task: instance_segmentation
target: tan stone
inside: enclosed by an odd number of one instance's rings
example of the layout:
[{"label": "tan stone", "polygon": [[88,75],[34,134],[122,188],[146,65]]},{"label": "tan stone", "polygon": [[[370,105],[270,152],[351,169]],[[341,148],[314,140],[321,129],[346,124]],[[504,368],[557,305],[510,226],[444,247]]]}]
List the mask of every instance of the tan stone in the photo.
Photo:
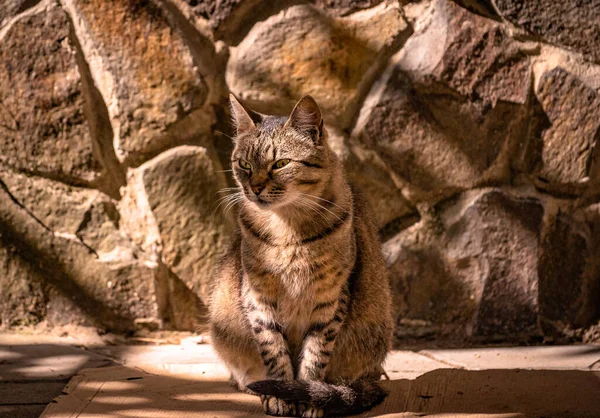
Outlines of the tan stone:
[{"label": "tan stone", "polygon": [[11,26],[4,27],[0,51],[0,150],[0,164],[24,171],[40,174],[74,184],[87,185],[96,181],[103,169],[93,154],[91,139],[83,112],[84,99],[81,88],[81,78],[76,61],[74,47],[69,38],[69,26],[67,16],[59,7],[56,1],[45,1],[14,19]]},{"label": "tan stone", "polygon": [[[7,275],[0,276],[1,287],[6,288],[15,281],[28,282],[33,290],[40,282],[46,302],[45,318],[51,325],[67,323],[92,325],[114,331],[131,331],[135,329],[135,320],[141,318],[151,319],[161,322],[154,290],[155,268],[150,264],[145,264],[143,260],[114,260],[110,263],[105,262],[77,238],[54,232],[37,219],[13,197],[2,183],[0,190],[0,230],[5,246],[11,249],[14,259],[10,261]],[[2,305],[9,303],[9,295],[1,293]],[[39,294],[33,291],[27,300],[35,301]]]},{"label": "tan stone", "polygon": [[169,147],[184,143],[209,143],[208,133],[214,117],[211,109],[205,106],[209,88],[200,75],[185,41],[180,34],[169,26],[162,10],[152,2],[121,0],[102,1],[64,0],[65,7],[73,20],[75,31],[95,82],[106,104],[114,135],[114,145],[117,157],[128,165],[137,165]]},{"label": "tan stone", "polygon": [[225,178],[204,147],[182,146],[171,149],[128,173],[128,186],[124,193],[124,198],[119,207],[123,215],[122,222],[129,233],[144,250],[157,253],[169,269],[174,273],[197,295],[206,301],[208,280],[212,277],[214,268],[225,245],[228,225],[221,213],[217,211],[218,191],[226,187]]},{"label": "tan stone", "polygon": [[394,49],[405,41],[411,31],[397,6],[384,4],[368,10],[359,12],[343,18],[333,18],[313,7],[306,5],[290,7],[277,15],[255,25],[238,47],[233,50],[227,68],[226,80],[231,91],[258,110],[273,114],[289,112],[299,97],[308,94],[312,95],[322,108],[326,122],[342,128],[347,127],[354,116],[361,98],[369,87],[377,71]]}]

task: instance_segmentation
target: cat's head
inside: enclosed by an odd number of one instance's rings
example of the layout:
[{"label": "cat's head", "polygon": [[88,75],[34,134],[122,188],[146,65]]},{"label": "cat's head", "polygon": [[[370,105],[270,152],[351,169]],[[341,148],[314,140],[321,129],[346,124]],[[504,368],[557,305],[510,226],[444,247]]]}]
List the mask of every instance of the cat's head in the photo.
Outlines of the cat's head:
[{"label": "cat's head", "polygon": [[231,112],[236,129],[235,144],[232,156],[232,169],[236,181],[247,199],[261,209],[270,210],[301,203],[307,195],[318,196],[323,190],[334,159],[327,144],[320,108],[312,97],[306,96],[299,100],[289,117],[268,116],[257,113],[244,106],[231,94]]}]

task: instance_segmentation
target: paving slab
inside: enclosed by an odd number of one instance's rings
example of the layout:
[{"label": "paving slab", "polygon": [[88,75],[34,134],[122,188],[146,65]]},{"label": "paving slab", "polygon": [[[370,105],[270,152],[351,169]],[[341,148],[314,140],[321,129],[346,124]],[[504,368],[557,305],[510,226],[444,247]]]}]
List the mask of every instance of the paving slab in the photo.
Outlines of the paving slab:
[{"label": "paving slab", "polygon": [[[138,368],[150,373],[183,375],[194,380],[195,376],[209,375],[220,380],[227,380],[229,376],[228,370],[220,361],[212,346],[208,344],[196,345],[191,345],[133,346],[112,346],[89,348],[94,352],[113,359],[120,364]],[[384,367],[390,379],[413,379],[429,371],[441,368],[451,368],[452,366],[411,351],[393,351],[388,355]]]},{"label": "paving slab", "polygon": [[443,369],[452,368],[453,366],[447,364],[417,353],[410,351],[393,351],[388,356],[384,365],[384,368],[388,376],[391,380],[406,379],[413,379],[427,372],[438,369]]},{"label": "paving slab", "polygon": [[[402,379],[381,382],[391,392],[384,403],[359,417],[408,417],[425,415],[439,417],[578,417],[600,417],[600,372],[591,371],[533,370],[488,370],[478,371],[451,369],[439,369],[427,373],[412,380]],[[154,375],[124,366],[82,370],[68,385],[57,399],[45,409],[42,418],[98,418],[119,416],[160,418],[175,417],[264,417],[257,397],[237,392],[224,381],[215,381],[209,376],[195,380],[169,375]]]},{"label": "paving slab", "polygon": [[37,418],[43,411],[47,404],[60,394],[73,375],[83,368],[98,368],[115,364],[112,360],[100,355],[66,344],[74,344],[76,340],[50,336],[0,334],[0,417],[21,418]]},{"label": "paving slab", "polygon": [[600,345],[590,344],[586,345],[552,346],[508,347],[441,350],[424,350],[419,353],[449,365],[472,370],[495,369],[532,369],[555,370],[590,370],[594,364],[600,363]]}]

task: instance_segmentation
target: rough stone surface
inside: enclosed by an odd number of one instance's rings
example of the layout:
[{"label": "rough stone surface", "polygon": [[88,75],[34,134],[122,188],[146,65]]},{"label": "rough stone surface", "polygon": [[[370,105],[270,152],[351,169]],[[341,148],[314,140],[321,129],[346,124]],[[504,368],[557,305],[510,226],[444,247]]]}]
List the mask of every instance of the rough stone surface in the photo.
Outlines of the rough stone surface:
[{"label": "rough stone surface", "polygon": [[[29,271],[40,272],[31,277],[33,284],[38,276],[44,293],[48,296],[46,316],[55,324],[62,323],[80,323],[91,324],[111,330],[124,331],[135,329],[135,321],[139,318],[152,318],[158,320],[158,310],[154,296],[154,269],[134,260],[118,263],[104,263],[89,249],[78,240],[56,234],[45,226],[12,197],[2,182],[0,205],[0,229],[5,247],[14,248],[15,260],[30,267],[9,269],[16,282],[20,281]],[[33,292],[28,300],[30,305],[39,297]],[[10,303],[7,295],[2,293],[2,305]],[[7,283],[13,282],[12,276],[3,276]]]},{"label": "rough stone surface", "polygon": [[69,186],[59,182],[39,177],[23,175],[0,169],[0,178],[4,183],[11,195],[47,228],[57,234],[80,240],[98,255],[102,261],[109,262],[125,261],[132,260],[138,257],[138,250],[128,237],[119,229],[120,216],[113,201],[107,196],[95,190]]},{"label": "rough stone surface", "polygon": [[[357,13],[345,18],[334,19],[308,4],[292,7],[256,25],[240,45],[233,51],[227,67],[226,81],[230,90],[258,110],[273,113],[288,113],[300,96],[311,94],[321,106],[325,121],[341,128],[347,127],[357,111],[358,101],[370,83],[376,70],[395,47],[402,44],[410,33],[410,29],[402,17],[401,10],[391,5],[383,5],[371,10]],[[363,13],[368,15],[361,19]]]},{"label": "rough stone surface", "polygon": [[367,9],[380,4],[383,0],[313,0],[313,3],[318,7],[328,11],[330,13],[343,16],[363,9]]},{"label": "rough stone surface", "polygon": [[422,220],[386,243],[385,248],[391,267],[393,285],[395,289],[397,313],[403,318],[427,321],[439,326],[458,324],[464,327],[459,332],[478,337],[502,337],[538,335],[538,285],[537,272],[540,228],[544,209],[538,200],[515,197],[499,189],[467,192],[455,201],[446,203],[437,208],[440,216]]},{"label": "rough stone surface", "polygon": [[591,341],[598,338],[600,287],[599,241],[600,163],[600,119],[599,0],[553,3],[548,0],[429,0],[425,1],[337,0],[4,0],[0,12],[0,326],[83,324],[104,330],[143,334],[149,329],[205,330],[207,285],[234,225],[219,205],[220,189],[233,185],[229,171],[233,132],[227,98],[231,91],[260,113],[286,115],[303,94],[314,96],[322,110],[330,143],[344,162],[347,176],[369,203],[388,257],[397,317],[396,337],[407,344],[444,337],[475,341],[512,340]]},{"label": "rough stone surface", "polygon": [[547,222],[543,235],[539,266],[540,288],[540,313],[549,334],[559,334],[565,325],[572,329],[587,327],[593,325],[599,313],[598,302],[600,298],[600,265],[598,261],[600,256],[600,207],[597,205],[569,214],[560,211]]},{"label": "rough stone surface", "polygon": [[8,329],[19,326],[35,325],[45,319],[47,308],[47,298],[41,283],[41,275],[34,265],[30,265],[21,258],[15,248],[4,234],[0,231],[0,275],[3,279],[0,294],[0,329]]},{"label": "rough stone surface", "polygon": [[541,133],[541,160],[538,164],[537,175],[552,183],[575,183],[584,181],[593,173],[597,172],[600,163],[595,155],[597,143],[600,139],[600,120],[597,113],[600,108],[600,94],[595,90],[584,84],[580,79],[560,68],[555,68],[541,77],[537,91],[537,97],[549,122],[550,126]]},{"label": "rough stone surface", "polygon": [[397,188],[389,174],[389,168],[374,151],[367,149],[356,143],[350,143],[346,136],[332,130],[329,134],[329,141],[330,145],[342,160],[348,177],[352,185],[356,187],[358,192],[367,200],[377,227],[381,230],[393,226],[394,221],[415,211],[411,205],[402,195],[401,190]]},{"label": "rough stone surface", "polygon": [[419,58],[418,46],[410,41],[392,62],[381,82],[373,87],[357,123],[353,134],[368,148],[376,150],[402,180],[414,188],[415,198],[420,199],[418,192],[472,187],[482,181],[505,179],[508,175],[509,155],[525,132],[527,124],[527,111],[523,106],[527,99],[530,82],[528,58],[520,52],[498,24],[471,14],[449,2],[442,2],[433,13],[431,24],[417,32],[415,37],[440,39],[436,31],[446,28],[446,46],[442,54]]},{"label": "rough stone surface", "polygon": [[[217,211],[218,191],[227,186],[223,174],[214,170],[217,166],[204,147],[182,146],[170,150],[129,173],[129,185],[121,206],[125,224],[131,235],[146,250],[159,252],[162,260],[194,293],[206,301],[207,293],[207,285],[217,261],[224,248],[226,238],[227,224],[221,213]],[[143,217],[133,217],[141,213]]]},{"label": "rough stone surface", "polygon": [[27,3],[27,0],[4,0],[2,6],[0,10],[0,28],[6,24],[7,24],[10,19],[11,18],[16,15],[23,10],[24,5]]},{"label": "rough stone surface", "polygon": [[74,53],[74,48],[69,39],[69,29],[67,15],[51,0],[39,13],[23,17],[14,23],[2,40],[0,51],[0,149],[0,164],[13,167],[18,170],[39,173],[71,183],[89,184],[99,176],[101,168],[92,151],[92,145],[83,111],[83,97],[81,89],[81,80]]},{"label": "rough stone surface", "polygon": [[588,0],[573,2],[557,2],[550,0],[529,0],[525,2],[518,0],[493,0],[504,18],[551,43],[575,50],[583,54],[590,60],[600,62],[600,0]]},{"label": "rough stone surface", "polygon": [[119,160],[129,165],[137,165],[167,148],[178,144],[204,141],[214,116],[210,109],[203,108],[209,89],[198,72],[184,40],[178,32],[169,27],[161,9],[148,0],[115,0],[108,2],[100,0],[87,1],[77,0],[65,0],[65,6],[72,18],[85,58],[90,64],[90,70],[106,103],[113,129],[115,150]]}]

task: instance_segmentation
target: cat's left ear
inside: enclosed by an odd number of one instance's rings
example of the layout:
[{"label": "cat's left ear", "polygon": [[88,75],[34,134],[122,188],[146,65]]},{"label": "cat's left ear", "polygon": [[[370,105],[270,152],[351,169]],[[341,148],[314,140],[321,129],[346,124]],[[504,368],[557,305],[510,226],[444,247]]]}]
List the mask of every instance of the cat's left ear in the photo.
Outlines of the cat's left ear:
[{"label": "cat's left ear", "polygon": [[323,121],[320,110],[315,100],[310,96],[305,96],[298,101],[285,124],[285,127],[291,127],[309,136],[315,144],[321,144],[323,137]]},{"label": "cat's left ear", "polygon": [[246,133],[255,129],[257,124],[262,122],[262,116],[259,114],[246,107],[232,94],[230,94],[230,107],[233,120],[236,130],[236,136]]}]

